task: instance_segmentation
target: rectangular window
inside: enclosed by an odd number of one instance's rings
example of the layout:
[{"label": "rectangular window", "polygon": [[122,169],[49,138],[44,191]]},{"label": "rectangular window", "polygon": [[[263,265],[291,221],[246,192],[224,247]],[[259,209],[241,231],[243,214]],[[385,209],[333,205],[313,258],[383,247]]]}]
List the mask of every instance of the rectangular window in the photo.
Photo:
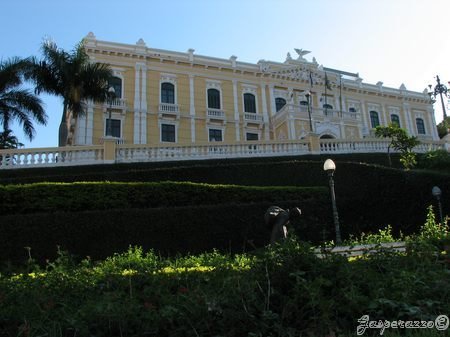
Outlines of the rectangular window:
[{"label": "rectangular window", "polygon": [[176,137],[175,136],[175,125],[169,124],[161,124],[161,141],[164,142],[175,142]]},{"label": "rectangular window", "polygon": [[106,119],[106,124],[105,135],[108,136],[109,128],[110,125],[111,127],[111,136],[113,137],[120,138],[121,136],[121,120],[115,119]]},{"label": "rectangular window", "polygon": [[222,134],[222,130],[218,129],[209,129],[209,140],[210,142],[217,141],[223,141]]},{"label": "rectangular window", "polygon": [[259,135],[256,133],[246,133],[246,140],[249,141],[258,141],[259,139]]},{"label": "rectangular window", "polygon": [[424,120],[420,118],[416,118],[416,122],[417,130],[418,134],[426,134]]}]

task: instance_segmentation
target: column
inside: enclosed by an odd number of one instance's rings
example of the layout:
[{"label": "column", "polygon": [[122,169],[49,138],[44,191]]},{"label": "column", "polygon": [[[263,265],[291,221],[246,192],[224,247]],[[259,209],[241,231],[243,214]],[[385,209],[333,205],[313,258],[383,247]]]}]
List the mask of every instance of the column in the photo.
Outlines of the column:
[{"label": "column", "polygon": [[363,100],[360,101],[361,115],[362,121],[362,125],[361,125],[363,129],[362,132],[363,136],[369,134],[369,131],[370,127],[368,121],[368,116],[366,106],[366,102]]},{"label": "column", "polygon": [[386,127],[389,123],[389,119],[387,117],[386,109],[385,104],[381,104],[381,113],[380,124],[382,125],[386,125]]},{"label": "column", "polygon": [[144,63],[141,67],[142,84],[141,89],[140,115],[140,135],[139,144],[146,144],[147,142],[147,138],[146,134],[147,128],[147,91],[146,87],[147,77],[147,67]]},{"label": "column", "polygon": [[77,118],[76,124],[75,137],[75,141],[74,145],[86,145],[86,129],[87,115],[82,115]]},{"label": "column", "polygon": [[409,103],[403,103],[403,110],[407,124],[408,131],[410,135],[414,135],[416,134],[413,122],[412,123],[412,118],[411,114],[410,107]]},{"label": "column", "polygon": [[261,84],[261,92],[263,116],[264,128],[264,138],[266,141],[270,140],[270,134],[269,130],[270,124],[267,106],[266,93],[266,85],[262,83]]},{"label": "column", "polygon": [[87,118],[86,127],[86,145],[92,145],[93,143],[93,129],[94,109],[94,104],[92,100],[89,100],[88,103],[86,118]]},{"label": "column", "polygon": [[270,116],[273,117],[276,113],[276,109],[274,93],[274,86],[273,84],[269,84],[269,90],[270,108],[271,108],[270,112]]},{"label": "column", "polygon": [[191,129],[191,143],[195,143],[196,138],[195,119],[195,113],[196,115],[195,108],[195,100],[194,83],[194,75],[190,74],[189,77],[190,100],[190,109]]},{"label": "column", "polygon": [[233,85],[233,89],[234,107],[234,113],[235,125],[236,137],[236,141],[239,142],[240,140],[240,125],[239,118],[238,97],[237,84],[237,80],[233,79],[232,81]]},{"label": "column", "polygon": [[431,131],[432,139],[436,141],[440,140],[437,130],[436,122],[435,118],[434,111],[433,107],[428,107],[427,110],[428,117],[431,129]]},{"label": "column", "polygon": [[139,144],[140,142],[140,102],[141,104],[140,97],[140,79],[141,65],[140,63],[136,63],[135,68],[135,87],[134,108],[134,136],[133,143],[135,144]]}]

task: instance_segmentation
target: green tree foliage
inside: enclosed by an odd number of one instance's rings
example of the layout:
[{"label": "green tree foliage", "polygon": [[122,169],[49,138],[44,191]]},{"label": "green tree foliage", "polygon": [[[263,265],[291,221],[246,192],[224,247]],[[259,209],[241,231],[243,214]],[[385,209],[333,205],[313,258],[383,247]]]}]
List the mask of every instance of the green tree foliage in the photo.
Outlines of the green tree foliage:
[{"label": "green tree foliage", "polygon": [[23,75],[30,66],[30,61],[17,58],[12,58],[0,63],[0,124],[4,131],[4,133],[8,131],[12,121],[18,122],[22,126],[25,136],[31,141],[35,135],[35,130],[33,124],[34,121],[44,126],[47,122],[47,116],[42,106],[42,101],[31,92],[29,90],[21,88],[23,81]]},{"label": "green tree foliage", "polygon": [[437,126],[439,137],[442,138],[446,136],[449,132],[448,131],[450,128],[450,116],[448,117],[447,117],[440,123]]},{"label": "green tree foliage", "polygon": [[12,130],[8,129],[7,129],[0,133],[0,149],[13,149],[18,148],[24,146],[24,144],[18,141],[17,137],[13,135]]},{"label": "green tree foliage", "polygon": [[60,48],[53,41],[47,40],[42,45],[43,60],[39,60],[33,57],[33,67],[31,71],[27,73],[27,77],[33,79],[36,85],[36,93],[44,92],[58,96],[63,97],[63,109],[59,134],[59,146],[63,146],[67,145],[68,135],[68,120],[70,112],[74,118],[85,113],[85,107],[87,100],[92,100],[96,102],[101,102],[105,100],[107,95],[108,80],[112,77],[112,72],[109,66],[105,64],[90,62],[89,57],[85,50],[84,41],[81,41],[70,53]]},{"label": "green tree foliage", "polygon": [[389,160],[389,163],[392,167],[392,163],[390,155],[390,149],[392,148],[395,150],[400,152],[401,156],[400,160],[405,169],[409,169],[413,167],[416,163],[416,154],[411,150],[420,143],[417,137],[412,136],[408,136],[407,131],[401,128],[395,123],[391,123],[387,126],[377,126],[375,132],[376,136],[380,138],[390,138],[391,142],[388,146],[388,150],[387,152]]}]

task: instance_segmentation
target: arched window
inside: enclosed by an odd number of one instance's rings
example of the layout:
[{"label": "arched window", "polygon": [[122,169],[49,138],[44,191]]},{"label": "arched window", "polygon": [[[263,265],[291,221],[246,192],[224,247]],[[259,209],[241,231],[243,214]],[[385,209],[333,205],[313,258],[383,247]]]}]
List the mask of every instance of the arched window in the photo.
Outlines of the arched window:
[{"label": "arched window", "polygon": [[320,136],[320,139],[335,139],[335,137],[331,135],[327,134],[323,134],[325,135]]},{"label": "arched window", "polygon": [[221,109],[220,94],[219,90],[215,89],[208,89],[207,93],[208,97],[208,108],[217,109]]},{"label": "arched window", "polygon": [[329,104],[323,104],[323,108],[329,110],[333,109],[333,106]]},{"label": "arched window", "polygon": [[278,97],[275,99],[276,109],[277,112],[281,110],[286,104],[286,100],[284,98]]},{"label": "arched window", "polygon": [[370,116],[371,124],[372,128],[375,128],[380,125],[378,112],[374,111],[370,111]]},{"label": "arched window", "polygon": [[308,101],[306,101],[302,100],[301,102],[300,100],[300,105],[303,106],[308,106],[309,105]]},{"label": "arched window", "polygon": [[391,114],[391,123],[398,126],[399,128],[400,126],[400,121],[399,116],[395,114]]},{"label": "arched window", "polygon": [[418,134],[426,134],[424,120],[421,118],[416,118],[416,125]]},{"label": "arched window", "polygon": [[256,100],[254,95],[249,93],[245,93],[244,96],[244,112],[251,113],[256,113]]},{"label": "arched window", "polygon": [[350,107],[349,110],[350,113],[356,113],[356,108],[352,107]]},{"label": "arched window", "polygon": [[175,104],[175,88],[173,84],[171,83],[165,82],[161,84],[161,103],[164,103]]},{"label": "arched window", "polygon": [[111,87],[115,90],[114,95],[116,98],[122,98],[122,81],[120,78],[116,77],[112,77],[109,81],[109,87]]}]

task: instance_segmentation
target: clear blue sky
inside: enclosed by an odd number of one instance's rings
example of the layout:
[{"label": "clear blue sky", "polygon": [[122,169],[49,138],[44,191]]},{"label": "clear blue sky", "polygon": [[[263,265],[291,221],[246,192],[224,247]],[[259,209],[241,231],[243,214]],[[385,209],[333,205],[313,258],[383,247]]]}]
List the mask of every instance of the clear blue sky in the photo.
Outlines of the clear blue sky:
[{"label": "clear blue sky", "polygon": [[[447,41],[450,27],[450,1],[446,0],[221,0],[121,0],[66,0],[4,0],[1,6],[0,17],[0,59],[16,56],[39,55],[40,45],[44,37],[51,37],[61,48],[70,49],[91,31],[101,40],[134,44],[141,37],[149,47],[179,51],[194,48],[197,54],[227,58],[233,55],[239,56],[237,60],[255,63],[261,59],[284,62],[287,52],[295,55],[294,48],[302,48],[313,52],[305,57],[310,60],[313,56],[323,66],[359,73],[365,82],[374,83],[381,81],[387,86],[397,88],[403,83],[411,90],[421,91],[439,75],[445,84],[450,80],[450,45]],[[31,144],[25,140],[18,126],[14,126],[14,131],[26,147],[48,147],[57,145],[57,132],[62,109],[61,98],[42,96],[50,120],[47,127],[37,127],[37,135]],[[436,118],[438,122],[442,120],[442,111],[436,105]]]}]

